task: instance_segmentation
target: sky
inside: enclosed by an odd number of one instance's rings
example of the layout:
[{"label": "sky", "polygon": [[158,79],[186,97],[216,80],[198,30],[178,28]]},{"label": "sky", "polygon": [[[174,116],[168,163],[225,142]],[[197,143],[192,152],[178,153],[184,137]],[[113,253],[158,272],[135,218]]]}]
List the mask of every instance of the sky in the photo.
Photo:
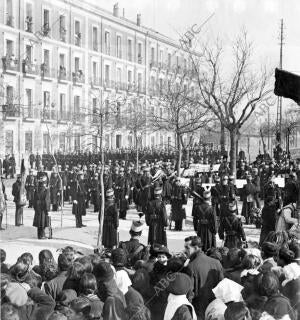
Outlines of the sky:
[{"label": "sky", "polygon": [[283,68],[292,72],[300,73],[300,0],[118,0],[86,0],[92,3],[95,3],[101,7],[112,12],[113,6],[118,1],[121,14],[125,8],[125,17],[136,22],[136,13],[142,14],[142,24],[169,36],[175,40],[179,39],[179,34],[183,34],[194,24],[200,25],[211,15],[213,15],[203,29],[204,36],[213,39],[218,38],[222,40],[223,44],[229,46],[239,33],[243,29],[247,31],[249,39],[253,43],[255,58],[259,61],[265,62],[272,67],[276,67],[279,62],[279,49],[280,19],[284,20],[284,31]]}]

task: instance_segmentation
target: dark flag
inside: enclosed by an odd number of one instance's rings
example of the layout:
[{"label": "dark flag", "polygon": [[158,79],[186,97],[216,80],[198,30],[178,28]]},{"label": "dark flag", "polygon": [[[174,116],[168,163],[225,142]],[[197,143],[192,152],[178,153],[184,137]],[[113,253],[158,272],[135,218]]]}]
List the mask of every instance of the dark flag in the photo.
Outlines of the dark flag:
[{"label": "dark flag", "polygon": [[300,76],[280,69],[275,68],[275,87],[274,91],[275,95],[280,96],[294,100],[299,106],[300,104]]}]

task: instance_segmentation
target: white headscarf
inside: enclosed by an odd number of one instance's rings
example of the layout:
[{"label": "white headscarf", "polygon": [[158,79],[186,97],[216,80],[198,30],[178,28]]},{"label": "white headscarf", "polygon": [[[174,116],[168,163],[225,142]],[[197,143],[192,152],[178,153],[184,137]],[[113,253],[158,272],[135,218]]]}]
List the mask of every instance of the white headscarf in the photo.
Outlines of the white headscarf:
[{"label": "white headscarf", "polygon": [[128,291],[128,287],[132,285],[132,283],[126,271],[124,270],[118,270],[120,271],[116,271],[115,276],[115,280],[118,287],[122,292],[125,295]]}]

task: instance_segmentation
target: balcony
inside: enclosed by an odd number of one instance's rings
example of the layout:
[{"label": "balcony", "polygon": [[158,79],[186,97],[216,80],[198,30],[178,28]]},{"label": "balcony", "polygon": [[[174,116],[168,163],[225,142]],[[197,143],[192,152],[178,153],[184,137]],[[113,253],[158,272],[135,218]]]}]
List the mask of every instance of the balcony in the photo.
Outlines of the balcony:
[{"label": "balcony", "polygon": [[77,70],[79,71],[72,72],[72,77],[74,85],[75,84],[83,84],[85,80],[84,75],[82,71],[83,70]]},{"label": "balcony", "polygon": [[9,117],[10,118],[14,118],[12,119],[11,120],[14,120],[16,118],[20,117],[20,106],[9,102],[7,102],[3,107],[3,111],[4,119],[6,120],[10,120]]},{"label": "balcony", "polygon": [[117,88],[116,87],[116,83],[114,81],[110,80],[104,80],[103,85],[104,89],[107,90],[105,89],[109,90]]},{"label": "balcony", "polygon": [[42,33],[44,37],[49,37],[50,35],[51,28],[50,27],[48,22],[44,24],[42,28]]},{"label": "balcony", "polygon": [[25,109],[24,107],[23,114],[24,121],[25,120],[33,120],[35,117],[34,110],[32,106],[30,104],[28,107],[27,105]]},{"label": "balcony", "polygon": [[52,107],[51,109],[47,106],[45,106],[42,112],[41,117],[43,122],[48,122],[55,121],[57,120],[57,116],[56,109],[55,111]]},{"label": "balcony", "polygon": [[58,121],[59,123],[71,121],[72,120],[72,116],[71,112],[65,110],[65,107],[64,109],[59,111],[58,114]]},{"label": "balcony", "polygon": [[115,86],[117,91],[127,91],[127,83],[120,82],[116,82]]},{"label": "balcony", "polygon": [[97,77],[94,77],[94,76],[90,78],[90,83],[92,87],[100,87],[101,85],[101,78]]},{"label": "balcony", "polygon": [[65,42],[66,42],[66,36],[67,32],[65,28],[64,27],[60,27],[60,41]]},{"label": "balcony", "polygon": [[33,31],[33,26],[32,17],[28,16],[27,15],[25,22],[25,31],[28,32],[32,33]]},{"label": "balcony", "polygon": [[74,113],[72,113],[72,119],[73,123],[75,123],[82,124],[85,120],[86,115],[85,113],[81,113],[78,111],[74,111]]},{"label": "balcony", "polygon": [[6,24],[7,26],[14,27],[14,17],[11,15],[7,15]]},{"label": "balcony", "polygon": [[3,71],[8,73],[10,72],[14,72],[14,73],[18,71],[19,65],[18,60],[14,58],[16,57],[13,55],[6,55],[8,56],[3,56],[2,59]]},{"label": "balcony", "polygon": [[99,42],[94,41],[92,46],[93,50],[94,51],[98,51],[98,46],[99,48],[98,43]]},{"label": "balcony", "polygon": [[138,84],[137,89],[138,90],[136,90],[138,94],[145,94],[146,92],[145,87],[140,84]]},{"label": "balcony", "polygon": [[158,63],[154,61],[151,61],[149,65],[150,68],[158,68]]},{"label": "balcony", "polygon": [[34,76],[39,74],[40,70],[37,64],[35,63],[30,63],[29,61],[24,59],[22,62],[22,70],[23,74],[28,75],[32,75]]},{"label": "balcony", "polygon": [[74,39],[76,47],[77,46],[81,46],[81,37],[82,37],[80,32],[76,32],[78,33],[75,33],[75,39]]}]

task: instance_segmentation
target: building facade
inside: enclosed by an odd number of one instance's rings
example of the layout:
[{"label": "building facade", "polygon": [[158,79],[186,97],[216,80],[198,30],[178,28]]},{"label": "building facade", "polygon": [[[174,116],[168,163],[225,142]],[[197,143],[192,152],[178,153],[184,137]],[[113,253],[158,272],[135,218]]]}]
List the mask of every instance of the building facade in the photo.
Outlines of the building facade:
[{"label": "building facade", "polygon": [[[141,16],[137,15],[136,23],[120,17],[118,5],[114,6],[112,13],[78,0],[2,0],[0,4],[0,54],[1,58],[0,69],[0,104],[2,108],[0,118],[0,156],[14,153],[17,158],[33,153],[53,151],[72,152],[78,150],[99,150],[99,119],[104,115],[103,108],[115,108],[112,115],[117,117],[129,105],[132,110],[146,110],[147,97],[153,95],[156,85],[175,65],[183,69],[188,67],[189,60],[186,53],[181,50],[176,42],[163,35],[141,25]],[[104,128],[104,142],[106,147],[113,148],[129,147],[134,145],[132,132],[119,126],[110,125]],[[154,132],[143,133],[141,141],[142,146],[164,147],[173,143],[174,139],[173,133]],[[126,95],[126,104],[119,105],[112,102]]]}]

